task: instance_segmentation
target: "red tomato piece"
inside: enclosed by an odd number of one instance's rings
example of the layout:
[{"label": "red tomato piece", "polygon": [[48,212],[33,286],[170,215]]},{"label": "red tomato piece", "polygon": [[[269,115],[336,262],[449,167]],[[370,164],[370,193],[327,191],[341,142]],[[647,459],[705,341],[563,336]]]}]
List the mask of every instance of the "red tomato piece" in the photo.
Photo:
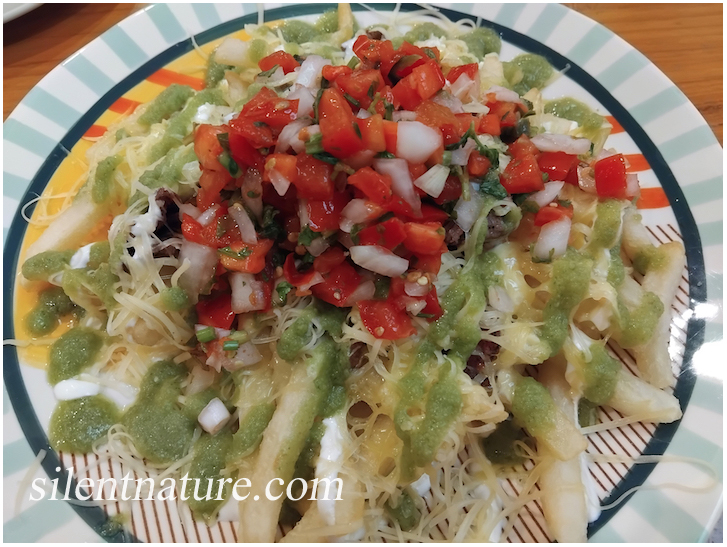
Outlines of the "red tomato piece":
[{"label": "red tomato piece", "polygon": [[474,81],[477,79],[479,67],[477,63],[469,63],[471,64],[462,65],[454,67],[449,71],[446,78],[448,82],[454,83],[461,75],[465,75]]},{"label": "red tomato piece", "polygon": [[392,154],[396,153],[398,126],[396,122],[385,120],[381,123],[383,123],[383,129],[385,141],[386,151]]},{"label": "red tomato piece", "polygon": [[377,113],[366,119],[356,119],[363,142],[365,148],[374,152],[381,152],[387,150],[387,145],[384,130],[384,124],[383,117]]},{"label": "red tomato piece", "polygon": [[550,222],[557,221],[565,217],[572,218],[573,214],[573,209],[570,207],[564,207],[560,205],[554,206],[549,205],[539,209],[534,218],[534,226],[542,226]]},{"label": "red tomato piece", "polygon": [[322,274],[326,274],[333,270],[337,266],[344,262],[346,258],[344,251],[339,247],[331,247],[315,258],[313,264],[314,270]]},{"label": "red tomato piece", "polygon": [[333,83],[338,77],[351,74],[354,70],[349,67],[345,65],[341,66],[325,65],[322,70],[322,75],[328,82]]},{"label": "red tomato piece", "polygon": [[470,156],[467,166],[468,172],[472,177],[479,177],[487,173],[491,166],[491,162],[487,157],[482,155],[477,151],[473,151]]},{"label": "red tomato piece", "polygon": [[334,190],[334,185],[332,177],[333,170],[333,166],[306,154],[296,155],[296,159],[297,174],[292,181],[298,192],[298,197],[304,199],[325,200],[329,200],[333,198]]},{"label": "red tomato piece", "polygon": [[204,211],[216,203],[220,203],[220,192],[233,179],[226,170],[219,171],[215,170],[210,170],[204,169],[199,180],[200,188],[197,197],[197,206]]},{"label": "red tomato piece", "polygon": [[432,285],[430,292],[426,295],[426,305],[423,309],[421,313],[424,314],[431,315],[433,316],[427,320],[430,322],[432,322],[440,318],[443,314],[443,310],[439,302],[436,290],[436,287]]},{"label": "red tomato piece", "polygon": [[[187,214],[183,214],[182,229],[183,236],[189,241],[203,245],[216,248],[227,246],[241,239],[240,232],[236,224],[227,214],[227,207],[223,205],[217,209],[214,218],[207,225],[203,226],[193,218]],[[218,234],[221,228],[221,235]]]},{"label": "red tomato piece", "polygon": [[397,218],[392,218],[378,224],[368,227],[358,233],[358,240],[360,245],[378,245],[386,248],[392,250],[402,243],[403,243],[407,236],[403,222]]},{"label": "red tomato piece", "polygon": [[230,121],[230,134],[244,138],[252,147],[256,149],[272,147],[275,143],[275,139],[271,127],[263,122],[240,116],[240,117]]},{"label": "red tomato piece", "polygon": [[302,273],[297,271],[295,264],[295,253],[290,253],[286,258],[283,267],[284,276],[287,282],[296,287],[305,285],[311,282],[316,273],[316,270],[312,268]]},{"label": "red tomato piece", "polygon": [[558,152],[542,152],[538,158],[538,166],[541,171],[548,174],[550,180],[557,181],[565,181],[569,173],[578,166],[579,161],[577,156],[568,154],[559,150]]},{"label": "red tomato piece", "polygon": [[298,157],[286,154],[277,154],[273,153],[266,157],[263,175],[263,180],[269,182],[271,181],[270,174],[273,170],[277,172],[289,181],[293,181],[297,175],[297,158]]},{"label": "red tomato piece", "polygon": [[626,190],[627,189],[625,160],[622,154],[618,154],[603,159],[596,162],[594,166],[596,190],[599,197],[622,199],[627,199]]},{"label": "red tomato piece", "polygon": [[244,106],[238,118],[230,122],[230,127],[245,120],[248,122],[256,122],[255,127],[262,127],[261,123],[271,128],[278,130],[297,118],[298,103],[297,99],[290,100],[278,97],[276,93],[268,88],[264,87],[247,103]]},{"label": "red tomato piece", "polygon": [[257,244],[251,245],[241,241],[233,243],[229,245],[230,251],[240,254],[241,258],[233,257],[220,252],[220,261],[226,269],[239,272],[256,274],[261,272],[265,267],[266,256],[274,244],[274,240],[263,239],[259,239]]},{"label": "red tomato piece", "polygon": [[264,158],[260,152],[250,144],[245,137],[239,134],[231,132],[229,136],[230,153],[234,161],[241,167],[251,167],[261,171],[263,170]]},{"label": "red tomato piece", "polygon": [[520,159],[512,159],[503,172],[500,177],[500,181],[504,188],[511,194],[527,193],[541,190],[544,188],[544,184],[541,173],[538,167],[535,157],[526,155]]},{"label": "red tomato piece", "polygon": [[385,78],[391,66],[394,55],[394,49],[392,43],[387,40],[374,40],[369,38],[365,35],[360,35],[353,44],[353,52],[362,62],[362,67],[369,68],[374,68],[378,66],[387,67],[385,72],[382,71]]},{"label": "red tomato piece", "polygon": [[442,204],[449,201],[456,201],[461,197],[462,189],[462,184],[458,177],[451,175],[447,179],[441,194],[435,201],[438,204]]},{"label": "red tomato piece", "polygon": [[422,254],[434,254],[438,252],[444,242],[445,232],[441,225],[435,222],[418,223],[414,222],[405,223],[406,237],[404,244],[406,248],[415,253]]},{"label": "red tomato piece", "polygon": [[523,134],[514,142],[509,145],[508,148],[510,155],[515,159],[519,159],[525,156],[533,156],[537,158],[540,152],[536,146],[531,141],[527,135]]},{"label": "red tomato piece", "polygon": [[284,51],[277,51],[259,61],[258,65],[262,72],[270,70],[277,65],[281,67],[285,74],[292,72],[300,65],[292,55]]},{"label": "red tomato piece", "polygon": [[377,338],[391,340],[406,338],[415,334],[416,330],[412,324],[411,319],[405,311],[400,309],[390,301],[365,300],[358,302],[358,305],[361,318],[364,325],[371,334]]},{"label": "red tomato piece", "polygon": [[392,183],[391,178],[387,175],[381,174],[375,171],[370,167],[364,167],[348,177],[347,182],[362,191],[365,196],[374,203],[382,205],[389,201],[392,195],[391,185]]},{"label": "red tomato piece", "polygon": [[338,230],[340,225],[341,212],[349,201],[350,197],[345,193],[335,193],[332,200],[307,200],[306,206],[309,217],[309,227],[315,232],[323,232],[331,230]]},{"label": "red tomato piece", "polygon": [[350,106],[339,90],[330,88],[323,91],[318,107],[319,122],[322,138],[323,149],[338,158],[346,158],[358,152],[364,148],[363,141],[356,131],[358,127]]},{"label": "red tomato piece", "polygon": [[421,97],[417,90],[415,85],[416,81],[413,76],[413,74],[411,74],[400,81],[393,87],[392,92],[395,101],[394,105],[399,105],[406,110],[415,110],[422,101]]},{"label": "red tomato piece", "polygon": [[343,262],[332,269],[323,282],[312,286],[311,290],[314,296],[338,307],[345,307],[346,301],[359,285],[361,281],[361,277],[349,262]]},{"label": "red tomato piece", "polygon": [[497,114],[490,113],[483,115],[478,118],[477,133],[480,134],[487,134],[495,136],[499,136],[501,132],[500,119]]},{"label": "red tomato piece", "polygon": [[407,78],[413,78],[414,82],[414,86],[422,99],[428,99],[435,95],[440,90],[444,87],[445,79],[437,62],[433,60],[429,60],[424,64],[415,68]]},{"label": "red tomato piece", "polygon": [[371,104],[375,94],[383,88],[384,84],[383,77],[378,69],[364,69],[362,70],[357,70],[349,74],[338,77],[335,83],[336,87],[356,101],[361,108],[368,108]]},{"label": "red tomato piece", "polygon": [[438,274],[441,267],[441,255],[448,250],[444,243],[437,252],[432,254],[414,254],[414,258],[411,263],[412,268],[427,273]]},{"label": "red tomato piece", "polygon": [[227,126],[215,126],[204,124],[196,128],[194,139],[194,151],[203,169],[222,171],[226,171],[217,158],[225,151],[216,137],[220,134],[228,133],[229,129]]},{"label": "red tomato piece", "polygon": [[203,325],[226,330],[230,329],[235,318],[235,314],[232,310],[231,305],[231,293],[223,293],[206,299],[201,299],[196,305],[196,309],[198,317],[198,323]]},{"label": "red tomato piece", "polygon": [[469,123],[464,123],[448,108],[428,100],[416,107],[417,121],[442,132],[444,145],[450,145],[458,142],[469,127]]},{"label": "red tomato piece", "polygon": [[504,102],[494,100],[492,101],[488,101],[486,105],[490,110],[490,114],[496,116],[496,118],[499,122],[500,127],[510,127],[515,125],[519,118],[518,114],[519,108],[516,103]]},{"label": "red tomato piece", "polygon": [[443,210],[438,207],[427,204],[422,204],[421,209],[422,216],[417,219],[418,221],[426,223],[431,222],[439,223],[441,224],[445,222],[449,219],[449,215]]}]

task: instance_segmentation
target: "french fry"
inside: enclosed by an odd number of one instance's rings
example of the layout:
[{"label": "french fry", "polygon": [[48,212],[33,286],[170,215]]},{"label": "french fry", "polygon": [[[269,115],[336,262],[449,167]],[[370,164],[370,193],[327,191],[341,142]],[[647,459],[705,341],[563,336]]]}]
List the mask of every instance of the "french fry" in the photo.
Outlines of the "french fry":
[{"label": "french fry", "polygon": [[624,369],[620,369],[614,393],[607,404],[624,415],[638,417],[640,421],[659,423],[669,423],[679,419],[682,415],[678,400],[672,395],[635,376]]}]

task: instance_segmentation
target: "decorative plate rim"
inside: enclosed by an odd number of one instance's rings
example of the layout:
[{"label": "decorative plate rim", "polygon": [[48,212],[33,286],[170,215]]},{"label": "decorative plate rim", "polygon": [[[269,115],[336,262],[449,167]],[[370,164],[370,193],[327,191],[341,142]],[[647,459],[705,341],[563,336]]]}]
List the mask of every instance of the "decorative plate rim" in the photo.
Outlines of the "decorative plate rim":
[{"label": "decorative plate rim", "polygon": [[[79,127],[93,112],[106,110],[105,101],[119,96],[115,93],[129,81],[133,85],[150,68],[158,68],[185,52],[192,34],[202,43],[236,30],[240,17],[254,15],[249,6],[156,4],[133,14],[56,67],[25,97],[4,123],[4,256],[5,294],[11,294],[20,240],[7,242],[7,236],[22,232],[17,211],[21,197],[45,179],[45,173],[62,159],[56,145],[76,142],[87,127]],[[673,207],[684,208],[690,218],[695,207],[706,210],[703,193],[721,186],[721,149],[708,125],[688,100],[666,76],[631,46],[596,22],[559,4],[535,5],[510,4],[498,5],[436,4],[440,7],[468,17],[473,10],[506,34],[516,35],[534,51],[544,48],[560,56],[606,92],[625,113],[630,131],[641,132],[653,146],[654,169],[661,169],[660,183],[671,176],[675,187],[667,190]],[[718,221],[696,223],[698,234],[684,234],[697,239],[687,249],[704,268],[704,254],[722,256],[721,213]],[[700,406],[721,399],[722,379],[696,375],[691,372],[686,384],[698,391],[700,408],[722,417],[721,406]],[[26,431],[26,437],[4,442],[5,459],[12,458],[11,469],[25,469],[35,457],[26,441],[37,447],[44,442]],[[722,272],[711,264],[703,286],[695,285],[697,300],[721,307]],[[697,319],[690,330],[692,346],[705,347],[694,336],[712,345],[721,340],[721,321]],[[275,19],[319,12],[334,5],[267,4],[265,13]],[[665,140],[659,132],[659,120],[675,111],[697,126]],[[707,519],[697,520],[677,507],[669,507],[675,516],[692,518],[690,533],[701,527],[700,535],[685,541],[704,540],[718,516],[721,503],[720,495]],[[51,93],[52,83],[70,80],[83,91],[80,110],[67,102],[68,97]],[[681,173],[696,173],[703,155],[716,157],[719,150],[719,175],[696,181]],[[638,85],[645,72],[664,88],[643,101],[633,104],[634,85]],[[578,42],[562,43],[552,33],[558,25],[577,25],[588,27]],[[594,76],[584,67],[605,48],[621,55]],[[16,417],[9,409],[23,403],[16,394],[10,398],[5,385],[3,390],[5,425],[18,430]],[[641,491],[626,503],[643,507],[664,502],[659,492]],[[594,540],[624,541],[612,520],[595,533]],[[701,438],[717,463],[722,461],[722,439]],[[10,362],[18,360],[13,347],[3,346],[6,378],[14,375]],[[119,63],[104,67],[97,63],[100,53],[109,51],[117,53]],[[683,427],[684,420],[668,432],[674,436],[666,451],[671,452],[680,433],[692,431]],[[83,516],[95,530],[103,520],[101,509]],[[139,33],[136,23],[142,20],[157,32],[152,39]],[[5,333],[12,332],[12,305],[4,308]],[[51,136],[39,133],[39,120],[51,122]],[[5,512],[5,532],[16,521]],[[33,142],[40,155],[28,151],[27,143]],[[30,156],[32,161],[20,167],[16,164]],[[58,459],[43,466],[51,472]],[[526,16],[536,12],[537,26]],[[26,154],[12,154],[23,148]],[[678,179],[671,171],[679,169]],[[692,406],[686,408],[685,421]],[[694,356],[685,356],[685,364]]]}]

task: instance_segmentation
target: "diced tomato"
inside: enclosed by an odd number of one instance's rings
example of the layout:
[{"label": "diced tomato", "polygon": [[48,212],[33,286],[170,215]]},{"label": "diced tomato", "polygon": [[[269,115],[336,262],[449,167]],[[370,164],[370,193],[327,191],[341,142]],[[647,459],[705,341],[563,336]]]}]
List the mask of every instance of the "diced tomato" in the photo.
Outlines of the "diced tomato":
[{"label": "diced tomato", "polygon": [[400,105],[404,110],[413,110],[423,101],[415,86],[415,82],[411,74],[400,81],[393,87],[392,91],[396,105]]},{"label": "diced tomato", "polygon": [[448,108],[429,100],[423,102],[416,107],[417,121],[435,129],[439,129],[442,133],[445,146],[457,143],[469,127],[469,123],[459,118]]},{"label": "diced tomato", "polygon": [[491,166],[492,165],[490,161],[487,157],[482,155],[476,150],[471,153],[471,154],[468,160],[467,169],[469,174],[474,177],[479,177],[487,173]]},{"label": "diced tomato", "polygon": [[335,193],[332,200],[307,200],[306,206],[310,221],[309,225],[311,229],[316,232],[321,232],[339,229],[341,214],[342,211],[350,200],[350,196],[346,193]]},{"label": "diced tomato", "polygon": [[433,222],[419,223],[409,222],[405,224],[406,236],[404,243],[405,247],[414,253],[423,254],[432,254],[437,253],[444,241],[445,231],[439,223]]},{"label": "diced tomato", "polygon": [[333,198],[334,190],[334,185],[332,177],[333,170],[333,166],[306,154],[296,155],[297,163],[296,161],[297,174],[292,181],[298,192],[298,197],[304,199],[329,200]]},{"label": "diced tomato", "polygon": [[427,170],[426,164],[414,164],[408,163],[408,167],[411,179],[415,180],[424,174]]},{"label": "diced tomato", "polygon": [[394,54],[394,49],[392,43],[387,40],[373,40],[362,34],[356,40],[353,45],[353,52],[362,62],[362,68],[375,68],[381,65],[383,76],[386,78],[391,67]]},{"label": "diced tomato", "polygon": [[427,55],[415,53],[401,56],[394,64],[389,71],[389,80],[394,84],[409,75],[415,68],[424,64],[428,59]]},{"label": "diced tomato", "polygon": [[263,175],[263,180],[269,182],[271,181],[270,175],[272,171],[276,171],[289,181],[293,181],[297,175],[297,160],[296,156],[285,154],[277,154],[273,153],[266,157]]},{"label": "diced tomato", "polygon": [[354,70],[349,67],[345,65],[341,66],[325,65],[322,70],[322,75],[328,82],[333,83],[338,77],[351,74]]},{"label": "diced tomato", "polygon": [[414,213],[410,205],[399,196],[395,195],[392,195],[392,199],[385,204],[384,203],[384,208],[387,212],[391,212],[398,216],[402,216],[408,218],[414,218]]},{"label": "diced tomato", "polygon": [[365,148],[361,138],[357,133],[357,126],[350,106],[338,89],[328,88],[323,91],[318,107],[319,122],[322,138],[323,149],[338,158],[346,158]]},{"label": "diced tomato", "polygon": [[572,218],[573,214],[573,209],[570,207],[564,207],[561,205],[553,206],[549,206],[543,207],[539,209],[534,218],[534,226],[542,226],[550,222],[557,221],[565,217]]},{"label": "diced tomato", "polygon": [[343,262],[332,269],[325,278],[324,282],[314,285],[311,289],[314,296],[338,307],[344,307],[347,300],[360,284],[361,278],[351,264],[347,262]]},{"label": "diced tomato", "polygon": [[499,122],[500,127],[510,127],[515,125],[518,120],[518,112],[519,108],[517,104],[509,102],[504,102],[494,100],[496,101],[488,101],[486,105],[490,108],[490,114],[496,116],[496,118]]},{"label": "diced tomato", "polygon": [[366,228],[358,233],[358,240],[360,245],[378,245],[386,248],[392,250],[402,243],[403,243],[407,236],[404,223],[399,219],[394,217],[378,224]]},{"label": "diced tomato", "polygon": [[283,267],[283,271],[285,279],[287,282],[296,287],[305,285],[311,282],[316,274],[316,270],[312,268],[302,273],[297,271],[295,264],[295,253],[290,253],[286,258]]},{"label": "diced tomato", "polygon": [[277,130],[281,129],[296,118],[298,107],[298,99],[290,100],[278,97],[274,91],[264,86],[249,102],[245,104],[238,118],[231,121],[229,125],[232,129],[236,125],[245,122],[253,122],[257,128],[262,127],[261,123]]},{"label": "diced tomato", "polygon": [[392,121],[384,120],[383,123],[383,129],[385,141],[386,149],[387,152],[394,154],[396,153],[397,139],[398,127],[396,123]]},{"label": "diced tomato", "polygon": [[200,177],[200,189],[197,196],[197,207],[204,211],[216,203],[220,203],[220,191],[233,179],[226,170],[219,171],[204,169]]},{"label": "diced tomato", "polygon": [[447,246],[443,244],[436,253],[430,254],[415,254],[411,262],[411,268],[427,273],[438,274],[441,267],[441,258],[442,254],[448,251]]},{"label": "diced tomato", "polygon": [[527,193],[542,190],[544,187],[544,182],[536,161],[535,156],[525,156],[520,159],[512,159],[503,172],[500,177],[500,181],[504,188],[511,194]]},{"label": "diced tomato", "polygon": [[479,67],[477,63],[469,63],[471,64],[462,65],[454,67],[449,71],[446,78],[448,82],[454,83],[463,73],[472,80],[476,81],[478,75],[478,71]]},{"label": "diced tomato", "polygon": [[427,204],[422,204],[421,209],[422,217],[418,217],[418,221],[426,223],[431,222],[439,223],[441,224],[445,222],[449,219],[449,215],[445,211],[438,207]]},{"label": "diced tomato", "polygon": [[263,122],[253,120],[249,118],[241,117],[230,121],[231,135],[236,135],[243,138],[255,149],[266,148],[273,147],[275,140],[271,127]]},{"label": "diced tomato", "polygon": [[627,189],[625,160],[622,154],[617,154],[598,161],[594,164],[595,181],[598,197],[622,199],[627,199],[626,189]]},{"label": "diced tomato", "polygon": [[376,93],[382,89],[384,85],[383,77],[378,69],[364,69],[355,71],[350,74],[341,76],[336,80],[335,85],[344,93],[357,102],[359,107],[364,108],[368,108],[374,98]]},{"label": "diced tomato", "polygon": [[344,251],[339,247],[331,247],[315,258],[313,264],[314,270],[322,274],[327,274],[340,264],[344,262],[346,258]]},{"label": "diced tomato", "polygon": [[348,177],[348,183],[362,191],[368,199],[377,204],[384,204],[391,198],[392,194],[391,186],[392,182],[388,175],[378,173],[370,167],[365,167]]},{"label": "diced tomato", "polygon": [[405,311],[400,309],[389,301],[365,300],[358,302],[358,305],[361,318],[364,325],[373,336],[379,339],[395,340],[409,337],[415,334],[416,330],[412,324],[411,319]]},{"label": "diced tomato", "polygon": [[394,95],[405,109],[412,110],[418,106],[422,101],[430,98],[443,88],[445,83],[445,79],[437,62],[433,60],[429,60],[423,64],[414,68],[410,74],[396,84],[393,89]]},{"label": "diced tomato", "polygon": [[[538,158],[538,166],[541,171],[548,174],[550,180],[557,181],[565,181],[571,170],[575,170],[578,165],[579,161],[577,156],[568,154],[559,150],[558,152],[542,152]],[[576,185],[577,183],[577,174],[576,176]]]},{"label": "diced tomato", "polygon": [[274,240],[263,239],[259,239],[257,244],[251,245],[241,241],[230,244],[230,251],[241,255],[241,258],[236,258],[220,252],[220,261],[225,268],[232,271],[256,274],[261,272],[265,267],[265,262],[267,254],[274,244]]},{"label": "diced tomato", "polygon": [[260,152],[250,144],[245,137],[239,134],[231,132],[229,136],[230,153],[234,161],[241,167],[251,167],[261,171],[263,170],[264,158]]},{"label": "diced tomato", "polygon": [[277,65],[280,66],[285,74],[292,72],[300,65],[292,55],[284,51],[277,51],[259,61],[258,65],[262,72],[270,70]]},{"label": "diced tomato", "polygon": [[196,309],[198,317],[197,322],[203,325],[226,330],[230,329],[235,318],[235,314],[232,310],[231,305],[231,294],[228,292],[219,294],[205,299],[201,299],[196,305]]},{"label": "diced tomato", "polygon": [[213,126],[208,124],[204,124],[197,127],[194,138],[194,151],[203,169],[221,171],[225,171],[224,167],[219,163],[218,157],[225,151],[219,142],[217,135],[227,133],[230,129],[226,126]]},{"label": "diced tomato", "polygon": [[500,119],[497,114],[490,113],[480,116],[478,120],[477,131],[478,134],[487,134],[495,136],[499,136],[501,132]]},{"label": "diced tomato", "polygon": [[437,296],[436,287],[432,285],[430,292],[426,295],[426,305],[423,309],[421,313],[424,314],[431,315],[433,316],[427,320],[430,322],[432,322],[440,318],[443,314],[443,310],[440,304]]},{"label": "diced tomato", "polygon": [[519,159],[525,156],[534,156],[537,158],[540,152],[536,146],[531,141],[527,135],[523,134],[514,142],[509,145],[508,149],[513,159]]},{"label": "diced tomato", "polygon": [[442,204],[449,201],[455,201],[459,199],[462,193],[462,184],[458,177],[451,175],[447,179],[440,195],[435,199],[435,203]]},{"label": "diced tomato", "polygon": [[223,205],[215,212],[215,217],[207,225],[203,226],[193,218],[187,214],[183,214],[182,229],[183,236],[189,241],[203,245],[216,248],[224,247],[241,240],[241,235],[239,229],[233,219],[227,215],[227,207]]},{"label": "diced tomato", "polygon": [[356,119],[362,138],[363,143],[365,148],[374,152],[380,152],[385,151],[387,147],[384,132],[384,124],[383,117],[378,113],[364,119]]}]

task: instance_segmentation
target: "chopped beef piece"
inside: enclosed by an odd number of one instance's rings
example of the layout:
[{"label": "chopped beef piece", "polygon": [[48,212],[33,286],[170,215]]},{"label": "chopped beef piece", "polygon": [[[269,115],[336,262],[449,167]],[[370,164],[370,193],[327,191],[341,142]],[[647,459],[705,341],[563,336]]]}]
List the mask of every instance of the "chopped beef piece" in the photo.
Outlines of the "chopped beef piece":
[{"label": "chopped beef piece", "polygon": [[368,350],[366,344],[362,342],[356,342],[351,346],[350,351],[351,351],[349,359],[351,369],[356,369],[362,367],[365,363],[367,359]]},{"label": "chopped beef piece", "polygon": [[178,256],[179,252],[178,243],[168,243],[167,240],[175,237],[179,237],[181,233],[181,226],[180,211],[178,203],[179,198],[176,194],[165,188],[161,188],[156,191],[155,199],[160,208],[162,215],[154,232],[160,243],[155,244],[153,248],[153,256],[156,258],[167,256],[174,257]]},{"label": "chopped beef piece", "polygon": [[509,233],[508,226],[503,217],[496,215],[492,210],[487,214],[488,230],[484,245],[484,251],[490,250],[504,242]]},{"label": "chopped beef piece", "polygon": [[385,37],[384,36],[380,31],[372,30],[368,30],[367,29],[366,34],[369,39],[376,40],[381,40]]},{"label": "chopped beef piece", "polygon": [[473,379],[480,373],[483,372],[486,365],[492,362],[499,352],[500,346],[494,342],[486,340],[481,340],[468,360],[464,371]]},{"label": "chopped beef piece", "polygon": [[450,250],[455,250],[464,242],[465,234],[461,227],[452,220],[448,220],[444,225],[445,233],[445,237],[444,242]]}]

